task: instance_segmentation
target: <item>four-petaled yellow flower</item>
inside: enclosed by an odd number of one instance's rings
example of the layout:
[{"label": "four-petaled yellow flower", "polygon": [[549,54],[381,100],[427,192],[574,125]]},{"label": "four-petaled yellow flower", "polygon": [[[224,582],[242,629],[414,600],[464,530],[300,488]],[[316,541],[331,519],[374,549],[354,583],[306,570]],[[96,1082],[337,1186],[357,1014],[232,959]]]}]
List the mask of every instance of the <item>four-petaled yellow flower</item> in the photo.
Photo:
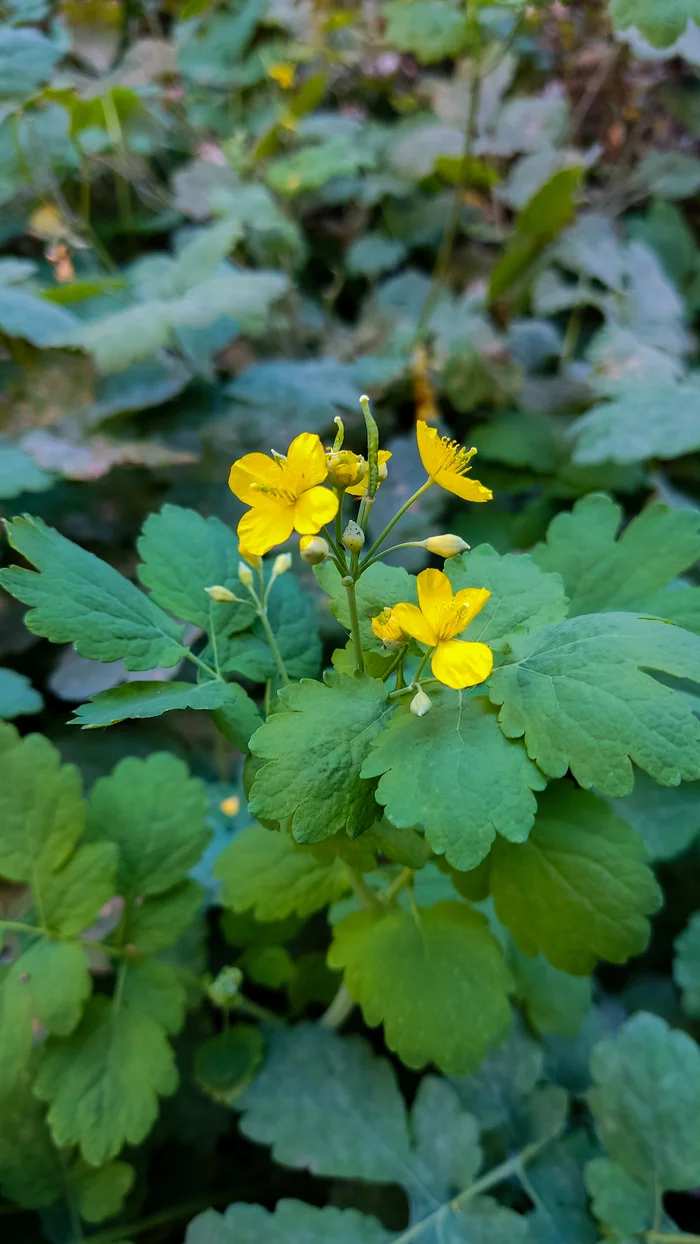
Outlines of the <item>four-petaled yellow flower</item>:
[{"label": "four-petaled yellow flower", "polygon": [[400,631],[432,649],[431,669],[434,677],[445,685],[458,690],[479,684],[487,679],[493,669],[493,653],[485,643],[463,641],[456,638],[482,609],[491,594],[486,588],[464,588],[454,594],[448,577],[440,570],[428,569],[417,575],[418,607],[409,603],[398,603],[392,610],[392,622]]},{"label": "four-petaled yellow flower", "polygon": [[234,494],[251,508],[240,520],[237,530],[240,543],[250,553],[262,556],[274,546],[285,542],[295,529],[300,535],[313,535],[334,518],[338,508],[338,498],[327,489],[320,486],[327,477],[326,458],[320,438],[316,434],[302,433],[293,440],[286,456],[269,457],[261,453],[250,453],[235,462],[229,475],[229,486]]},{"label": "four-petaled yellow flower", "polygon": [[443,488],[464,500],[475,502],[485,502],[492,499],[493,493],[477,480],[466,478],[466,474],[471,469],[469,463],[477,451],[473,448],[468,450],[446,437],[439,435],[438,430],[420,419],[416,425],[416,433],[419,452],[423,466],[431,479]]}]

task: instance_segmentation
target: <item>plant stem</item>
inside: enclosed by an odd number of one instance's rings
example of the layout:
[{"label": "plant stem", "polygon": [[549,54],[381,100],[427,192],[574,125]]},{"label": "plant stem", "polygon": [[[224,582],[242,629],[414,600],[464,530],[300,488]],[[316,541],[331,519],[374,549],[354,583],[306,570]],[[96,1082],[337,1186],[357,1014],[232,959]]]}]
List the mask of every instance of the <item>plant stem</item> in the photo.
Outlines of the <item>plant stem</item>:
[{"label": "plant stem", "polygon": [[346,583],[346,589],[350,618],[351,630],[356,666],[359,671],[364,673],[364,659],[359,624],[355,586],[354,580],[352,583]]},{"label": "plant stem", "polygon": [[326,1029],[337,1030],[347,1019],[354,1008],[355,1003],[345,985],[341,984],[335,996],[319,1021],[320,1025]]},{"label": "plant stem", "polygon": [[281,1022],[280,1017],[270,1010],[247,998],[240,997],[236,1001],[232,1009],[248,1015],[263,1022],[279,1024]]},{"label": "plant stem", "polygon": [[45,935],[48,931],[39,927],[30,925],[25,923],[5,920],[0,920],[0,929],[9,932],[13,932],[26,934],[30,933],[38,935]]},{"label": "plant stem", "polygon": [[380,894],[380,900],[388,906],[400,891],[410,882],[414,874],[414,870],[406,865],[400,872],[387,889]]},{"label": "plant stem", "polygon": [[223,681],[220,675],[217,675],[215,670],[214,670],[189,649],[185,650],[185,656],[208,674],[211,679]]},{"label": "plant stem", "polygon": [[127,1226],[114,1227],[90,1236],[90,1244],[115,1244],[133,1236],[145,1233],[153,1228],[196,1215],[211,1206],[213,1200],[209,1198],[185,1203],[177,1207],[159,1212],[149,1216]]},{"label": "plant stem", "polygon": [[381,903],[378,897],[365,881],[361,872],[350,865],[346,864],[346,868],[351,886],[356,896],[364,908],[377,908],[381,907]]},{"label": "plant stem", "polygon": [[381,677],[381,681],[386,682],[397,667],[403,662],[408,646],[404,645],[397,653],[393,661]]},{"label": "plant stem", "polygon": [[420,676],[428,661],[433,656],[436,649],[434,647],[428,650],[423,656],[413,680],[414,685],[419,683]]},{"label": "plant stem", "polygon": [[358,577],[362,574],[367,567],[368,563],[373,557],[396,524],[416,500],[420,498],[434,483],[433,478],[428,478],[424,484],[409,498],[390,521],[371,547],[360,567]]},{"label": "plant stem", "polygon": [[363,571],[367,569],[377,561],[393,552],[408,548],[417,547],[425,547],[421,541],[406,541],[392,546],[382,551],[379,555],[372,557],[371,562],[369,559],[364,562],[362,568]]},{"label": "plant stem", "polygon": [[269,622],[266,608],[261,608],[257,612],[264,630],[267,641],[272,651],[276,666],[281,679],[284,685],[289,685],[290,681],[286,668],[275,637]]}]

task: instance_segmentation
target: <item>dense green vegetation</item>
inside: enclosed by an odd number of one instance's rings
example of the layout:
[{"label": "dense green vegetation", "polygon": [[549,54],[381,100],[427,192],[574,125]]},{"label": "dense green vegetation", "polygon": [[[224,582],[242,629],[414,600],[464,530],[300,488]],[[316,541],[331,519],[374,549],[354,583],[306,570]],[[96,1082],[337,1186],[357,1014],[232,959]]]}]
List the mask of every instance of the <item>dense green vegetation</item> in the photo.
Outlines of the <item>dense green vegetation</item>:
[{"label": "dense green vegetation", "polygon": [[[692,1244],[700,1241],[700,4],[698,0],[5,0],[0,4],[0,1239],[10,1244]],[[236,527],[258,495],[226,486],[232,462],[251,454],[284,453],[303,432],[340,496],[357,467],[359,508],[350,496],[325,558],[240,560]],[[453,591],[487,589],[470,603],[468,642],[482,651],[472,681],[446,676],[439,646],[462,634],[422,638],[428,590],[413,576],[444,565],[430,589],[454,612]],[[479,454],[471,466],[487,491],[469,498],[425,451],[432,429]],[[391,532],[402,548],[363,568],[395,514],[435,474]]]}]

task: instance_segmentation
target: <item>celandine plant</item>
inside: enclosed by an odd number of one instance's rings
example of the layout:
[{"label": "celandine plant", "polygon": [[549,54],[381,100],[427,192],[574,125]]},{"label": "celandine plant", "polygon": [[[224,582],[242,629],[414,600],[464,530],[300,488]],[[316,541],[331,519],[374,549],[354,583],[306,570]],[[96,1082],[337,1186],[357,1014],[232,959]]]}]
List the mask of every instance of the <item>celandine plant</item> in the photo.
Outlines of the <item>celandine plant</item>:
[{"label": "celandine plant", "polygon": [[[67,1195],[75,1221],[99,1221],[118,1212],[135,1176],[121,1149],[144,1141],[179,1078],[172,1044],[190,1008],[203,1008],[209,1033],[195,1051],[195,1077],[203,1093],[242,1112],[242,1132],[272,1147],[278,1161],[329,1176],[401,1184],[410,1204],[411,1224],[393,1239],[586,1240],[596,1238],[580,1176],[577,1234],[550,1235],[538,1187],[548,1146],[565,1144],[569,1080],[543,1086],[534,1034],[575,1035],[591,1004],[591,973],[600,958],[619,965],[644,950],[661,897],[637,823],[648,792],[700,779],[700,723],[696,714],[700,637],[682,626],[697,610],[697,588],[669,585],[698,553],[697,515],[652,504],[616,542],[619,510],[605,495],[591,495],[558,519],[532,555],[501,555],[447,533],[419,543],[445,563],[414,576],[385,562],[394,525],[428,488],[441,486],[467,502],[488,502],[492,493],[470,475],[472,454],[419,421],[416,440],[427,480],[374,539],[368,535],[376,493],[392,466],[364,397],[367,449],[363,457],[345,449],[342,423],[332,448],[305,432],[282,454],[250,453],[232,465],[230,487],[248,508],[235,535],[218,520],[170,505],[148,519],[139,542],[141,590],[107,565],[30,516],[8,523],[10,545],[30,564],[2,571],[2,586],[28,605],[27,627],[96,661],[122,660],[129,672],[191,666],[192,679],[136,680],[97,695],[75,713],[86,730],[184,708],[211,713],[217,729],[241,754],[250,821],[217,856],[207,893],[192,872],[208,843],[205,788],[170,754],[124,760],[84,797],[78,773],[41,737],[0,731],[0,875],[8,885],[1,923],[7,956],[0,984],[0,1105],[32,1130],[31,1176],[0,1136],[0,1181],[18,1203],[42,1208]],[[597,1221],[619,1238],[674,1239],[661,1199],[667,1189],[691,1188],[700,1178],[700,1052],[692,1040],[642,1015],[594,1049],[590,1103],[601,1143],[577,1153]],[[344,1244],[376,1244],[391,1237],[372,1215],[284,1201],[272,1218],[260,1206],[240,1205],[196,1219],[187,1242],[336,1239]],[[287,551],[264,559],[293,533],[347,639],[323,674],[314,598],[300,588]],[[438,1068],[422,1080],[409,1121],[388,1064],[337,1031],[356,1009],[408,1069]],[[224,907],[223,932],[236,953],[221,971],[182,950],[207,909]],[[640,1104],[686,1138],[678,1155],[647,1151]],[[508,1104],[504,1117],[472,1078],[486,1058]],[[295,941],[309,918],[326,909],[329,934],[309,951]],[[653,1068],[669,1065],[685,1090],[669,1099]],[[509,1192],[515,1177],[530,1197],[523,1215]],[[257,988],[271,990],[279,1005],[262,1006]],[[235,815],[239,797],[230,794],[221,808]],[[482,1195],[503,1185],[501,1203]]]}]

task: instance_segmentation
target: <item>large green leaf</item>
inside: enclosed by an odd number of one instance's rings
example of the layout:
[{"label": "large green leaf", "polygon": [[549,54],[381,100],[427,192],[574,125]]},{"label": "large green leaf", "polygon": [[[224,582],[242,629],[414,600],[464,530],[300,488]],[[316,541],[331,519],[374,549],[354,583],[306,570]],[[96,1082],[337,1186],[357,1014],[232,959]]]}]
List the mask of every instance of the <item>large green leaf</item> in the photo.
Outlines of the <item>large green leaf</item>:
[{"label": "large green leaf", "polygon": [[106,563],[73,543],[38,519],[23,517],[6,524],[11,546],[36,567],[37,572],[13,566],[0,572],[0,584],[30,607],[24,620],[30,630],[57,643],[72,642],[81,656],[107,662],[123,659],[128,670],[144,670],[176,664],[186,652],[181,643],[182,629],[132,584]]},{"label": "large green leaf", "polygon": [[32,687],[29,679],[13,670],[0,667],[0,719],[7,720],[22,715],[39,713],[43,707],[44,703],[41,694]]},{"label": "large green leaf", "polygon": [[338,900],[349,888],[348,871],[333,842],[313,847],[298,846],[286,831],[275,832],[255,824],[244,829],[216,860],[215,875],[222,881],[221,904],[238,912],[252,910],[258,921],[281,921],[294,913],[304,917]]},{"label": "large green leaf", "polygon": [[497,832],[518,843],[527,838],[537,807],[532,790],[542,790],[547,782],[520,745],[506,739],[498,726],[496,712],[485,698],[443,688],[431,693],[432,709],[422,718],[413,717],[407,706],[397,711],[384,731],[377,736],[361,770],[364,778],[380,778],[375,799],[384,806],[388,821],[399,828],[422,827],[432,848],[457,869],[472,870],[486,857]]},{"label": "large green leaf", "polygon": [[700,556],[700,514],[693,509],[671,510],[660,502],[653,502],[616,537],[623,517],[623,510],[606,494],[592,494],[577,501],[571,512],[558,515],[549,526],[546,541],[536,545],[532,558],[545,570],[558,572],[564,581],[570,601],[570,615],[622,610],[655,613],[690,630],[700,630],[700,589],[689,587],[665,591],[673,580],[693,565]]},{"label": "large green leaf", "polygon": [[648,917],[661,905],[661,892],[647,863],[643,842],[632,828],[615,816],[607,803],[564,782],[550,787],[541,798],[538,814],[527,843],[516,846],[497,839],[491,855],[490,887],[499,919],[508,926],[521,949],[531,956],[541,951],[552,965],[566,972],[585,976],[595,967],[597,956],[619,964],[645,948],[649,937]]},{"label": "large green leaf", "polygon": [[303,1244],[369,1244],[389,1244],[391,1234],[378,1223],[376,1219],[352,1209],[339,1210],[331,1206],[320,1208],[297,1200],[283,1199],[278,1202],[273,1213],[260,1206],[247,1203],[232,1204],[222,1215],[210,1209],[192,1221],[187,1230],[186,1244]]},{"label": "large green leaf", "polygon": [[662,784],[670,785],[700,777],[700,723],[681,695],[656,681],[646,670],[660,671],[681,679],[700,680],[700,639],[684,630],[624,613],[585,615],[543,629],[513,645],[512,662],[494,671],[489,686],[491,699],[502,707],[498,722],[508,738],[524,737],[530,757],[551,777],[562,777],[569,767],[580,785],[610,796],[626,795],[633,787],[632,760]]},{"label": "large green leaf", "polygon": [[36,1021],[49,1032],[66,1037],[79,1022],[84,1002],[92,991],[87,954],[80,946],[43,939],[40,935],[13,962],[2,978],[0,986],[0,1092],[8,1092],[29,1060],[33,1042],[33,1026]]},{"label": "large green leaf", "polygon": [[[215,635],[231,634],[249,628],[255,619],[255,609],[237,574],[239,562],[238,542],[232,530],[215,517],[204,518],[194,510],[166,504],[159,513],[148,516],[137,544],[142,561],[138,576],[156,603],[177,617],[188,621]],[[243,600],[243,604],[213,602],[204,589],[221,584]]]},{"label": "large green leaf", "polygon": [[685,782],[676,787],[661,787],[642,771],[636,771],[633,792],[614,802],[615,810],[620,817],[634,827],[643,839],[651,859],[660,861],[672,859],[686,851],[693,841],[700,833],[700,782]]},{"label": "large green leaf", "polygon": [[31,735],[20,741],[12,727],[4,727],[0,736],[0,876],[14,882],[32,882],[38,875],[45,876],[61,867],[71,854],[83,830],[85,815],[80,774],[73,765],[62,765],[57,750],[41,735]]},{"label": "large green leaf", "polygon": [[40,1099],[50,1103],[48,1119],[56,1144],[61,1147],[78,1144],[86,1161],[97,1166],[115,1156],[125,1143],[140,1144],[157,1118],[159,1096],[169,1096],[176,1090],[178,1080],[173,1056],[162,1028],[149,1016],[132,1006],[100,996],[93,998],[79,1027],[69,1038],[48,1048],[38,1074],[35,1089]]},{"label": "large green leaf", "polygon": [[512,983],[498,943],[491,937],[486,918],[463,902],[443,902],[411,912],[398,906],[388,911],[369,909],[353,913],[336,925],[328,960],[331,967],[344,970],[344,981],[352,997],[361,1005],[365,1020],[371,1027],[383,1022],[386,1043],[410,1068],[421,1068],[431,1061],[447,1072],[460,1075],[475,1070],[489,1047],[501,1041],[510,1026],[511,1013],[507,995]]},{"label": "large green leaf", "polygon": [[217,680],[210,680],[199,684],[145,681],[130,682],[100,693],[89,702],[75,710],[74,724],[87,728],[108,726],[128,718],[152,718],[169,711],[189,709],[200,710],[217,710],[226,707],[233,715],[249,725],[248,736],[262,723],[255,705],[241,686]]},{"label": "large green leaf", "polygon": [[324,683],[306,680],[280,691],[281,710],[272,715],[251,739],[251,751],[265,762],[255,775],[249,805],[252,815],[280,822],[289,819],[292,831],[298,842],[319,842],[344,828],[351,837],[370,827],[376,816],[373,782],[362,778],[360,772],[373,738],[379,733],[389,710],[385,685],[369,677],[353,678],[333,672],[326,674]]},{"label": "large green leaf", "polygon": [[696,1019],[700,1017],[700,913],[696,912],[690,919],[686,927],[674,943],[675,955],[673,969],[674,980],[682,993],[683,1010],[692,1018]]},{"label": "large green leaf", "polygon": [[[315,600],[309,593],[304,591],[295,575],[287,574],[275,580],[270,591],[267,607],[268,619],[288,676],[295,679],[314,677],[318,674],[322,655]],[[216,638],[216,651],[211,643],[203,655],[209,661],[218,662],[224,673],[235,672],[254,681],[263,682],[278,676],[277,665],[261,622],[256,620],[250,632],[230,635],[223,634]]]},{"label": "large green leaf", "polygon": [[614,1037],[603,1041],[594,1048],[591,1060],[593,1086],[588,1096],[600,1139],[610,1158],[643,1186],[651,1186],[660,1198],[666,1190],[683,1190],[693,1188],[700,1182],[700,1048],[687,1034],[670,1028],[662,1018],[642,1012],[629,1019]]},{"label": "large green leaf", "polygon": [[631,26],[635,26],[651,44],[657,47],[665,47],[675,42],[683,33],[689,20],[693,20],[700,24],[700,0],[665,0],[660,4],[655,0],[610,0],[610,15],[617,29],[624,30]]},{"label": "large green leaf", "polygon": [[492,594],[483,609],[470,625],[467,638],[471,641],[486,643],[497,651],[507,648],[512,634],[529,633],[544,625],[566,619],[568,603],[560,573],[543,573],[528,555],[516,554],[500,555],[488,545],[481,545],[473,551],[445,561],[445,569],[455,592],[466,587],[486,587]]},{"label": "large green leaf", "polygon": [[700,391],[696,383],[653,385],[631,387],[613,401],[597,406],[578,419],[573,428],[576,442],[572,457],[574,463],[583,466],[610,462],[624,464],[657,458],[670,459],[700,450],[700,422],[697,416]]},{"label": "large green leaf", "polygon": [[88,810],[88,833],[91,839],[116,843],[119,854],[118,892],[129,898],[158,895],[182,881],[200,857],[211,835],[205,821],[208,803],[204,784],[190,776],[183,762],[168,754],[157,753],[144,760],[128,757],[122,760],[110,775],[99,779],[91,791]]}]

